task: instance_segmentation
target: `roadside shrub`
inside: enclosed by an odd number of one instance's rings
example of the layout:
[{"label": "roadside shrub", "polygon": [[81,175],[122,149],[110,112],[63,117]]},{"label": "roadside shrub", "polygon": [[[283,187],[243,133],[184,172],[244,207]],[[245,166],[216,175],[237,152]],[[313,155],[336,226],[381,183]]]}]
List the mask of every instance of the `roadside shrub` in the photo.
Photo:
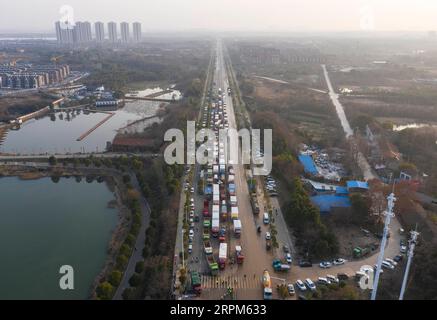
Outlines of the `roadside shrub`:
[{"label": "roadside shrub", "polygon": [[137,263],[135,267],[135,272],[139,274],[143,272],[144,270],[144,261],[141,261],[137,262]]},{"label": "roadside shrub", "polygon": [[129,233],[126,238],[125,243],[130,246],[133,247],[136,241],[136,237],[133,233]]},{"label": "roadside shrub", "polygon": [[132,247],[131,247],[125,243],[125,244],[122,245],[119,252],[120,252],[121,255],[129,256],[130,255],[132,251]]},{"label": "roadside shrub", "polygon": [[114,293],[114,287],[108,282],[106,281],[102,283],[97,287],[96,292],[98,299],[105,300],[111,300]]},{"label": "roadside shrub", "polygon": [[109,279],[108,279],[110,284],[115,287],[118,287],[121,281],[122,277],[122,272],[118,271],[119,270],[115,270],[109,275]]},{"label": "roadside shrub", "polygon": [[141,280],[141,278],[139,274],[138,273],[134,273],[130,279],[129,278],[129,283],[132,287],[136,287],[140,284]]},{"label": "roadside shrub", "polygon": [[116,260],[116,265],[118,269],[123,270],[126,268],[129,258],[124,255],[119,255]]}]

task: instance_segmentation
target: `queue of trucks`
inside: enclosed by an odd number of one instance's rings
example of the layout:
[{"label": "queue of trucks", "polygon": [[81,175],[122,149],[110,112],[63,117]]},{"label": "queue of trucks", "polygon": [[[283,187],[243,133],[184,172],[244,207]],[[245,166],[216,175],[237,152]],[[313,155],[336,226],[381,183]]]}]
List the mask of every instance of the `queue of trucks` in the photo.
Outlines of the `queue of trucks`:
[{"label": "queue of trucks", "polygon": [[[215,161],[214,165],[205,165],[200,172],[201,174],[200,179],[204,179],[204,193],[206,197],[204,204],[202,213],[204,220],[204,249],[210,270],[213,275],[217,274],[218,269],[225,269],[229,259],[236,260],[239,265],[244,262],[244,256],[241,246],[237,245],[235,248],[235,256],[229,257],[230,249],[227,242],[227,225],[229,222],[233,232],[232,234],[237,239],[241,237],[242,231],[242,224],[239,218],[238,200],[236,195],[235,172],[232,165],[227,165],[225,158],[226,155],[224,143],[219,142],[219,129],[229,128],[226,107],[224,100],[224,95],[220,88],[218,94],[218,98],[212,101],[209,116],[209,124],[214,130],[217,137],[212,150],[210,147],[207,151],[213,153]],[[209,235],[219,240],[219,247],[218,264],[215,260]],[[207,116],[204,115],[203,127],[205,128]]]}]

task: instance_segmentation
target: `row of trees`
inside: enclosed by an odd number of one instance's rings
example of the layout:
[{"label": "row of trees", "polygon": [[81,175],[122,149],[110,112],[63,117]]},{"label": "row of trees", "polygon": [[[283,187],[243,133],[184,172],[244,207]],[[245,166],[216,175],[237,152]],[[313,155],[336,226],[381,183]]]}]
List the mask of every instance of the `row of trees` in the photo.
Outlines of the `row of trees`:
[{"label": "row of trees", "polygon": [[338,242],[335,234],[324,225],[321,220],[319,210],[313,206],[308,195],[304,189],[299,178],[295,178],[293,184],[293,189],[290,196],[290,200],[284,207],[285,218],[287,222],[294,230],[297,240],[296,244],[305,250],[305,254],[310,258],[330,258],[338,252],[339,248]]},{"label": "row of trees", "polygon": [[134,299],[144,299],[146,296],[154,299],[164,299],[168,298],[170,289],[172,265],[172,255],[176,232],[177,214],[175,207],[177,203],[176,191],[180,188],[179,181],[183,171],[182,166],[167,166],[162,159],[154,159],[156,160],[143,162],[143,168],[135,171],[136,176],[143,194],[147,198],[151,211],[149,226],[146,231],[145,236],[145,244],[142,254],[144,260],[137,263],[134,275],[130,278],[129,283],[131,287],[126,289],[123,293],[123,298],[127,300]]},{"label": "row of trees", "polygon": [[136,240],[141,226],[141,218],[140,195],[132,186],[130,183],[130,175],[126,175],[122,178],[127,188],[126,199],[126,204],[131,213],[130,225],[130,229],[118,251],[114,268],[98,286],[96,289],[96,293],[97,299],[106,300],[112,299],[116,289],[120,284],[124,272],[135,247]]}]

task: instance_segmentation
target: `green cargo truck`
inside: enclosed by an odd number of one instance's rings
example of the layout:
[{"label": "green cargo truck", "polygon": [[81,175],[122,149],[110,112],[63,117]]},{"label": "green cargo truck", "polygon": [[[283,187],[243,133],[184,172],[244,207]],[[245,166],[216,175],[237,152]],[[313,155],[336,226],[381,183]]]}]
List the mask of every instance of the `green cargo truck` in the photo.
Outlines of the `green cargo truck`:
[{"label": "green cargo truck", "polygon": [[197,295],[200,295],[202,290],[201,284],[200,277],[199,273],[196,271],[192,271],[191,274],[191,284],[194,291]]},{"label": "green cargo truck", "polygon": [[212,276],[217,276],[219,272],[219,267],[217,262],[216,261],[214,257],[214,255],[210,254],[212,255],[206,255],[206,257],[210,271]]}]

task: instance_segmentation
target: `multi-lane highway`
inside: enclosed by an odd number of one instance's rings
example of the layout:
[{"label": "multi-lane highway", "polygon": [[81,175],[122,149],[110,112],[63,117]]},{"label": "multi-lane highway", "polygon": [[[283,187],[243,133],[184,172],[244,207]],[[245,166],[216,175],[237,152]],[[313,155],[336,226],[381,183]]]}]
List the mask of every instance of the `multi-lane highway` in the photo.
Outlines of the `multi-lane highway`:
[{"label": "multi-lane highway", "polygon": [[[272,262],[274,258],[283,258],[282,244],[286,244],[294,251],[289,231],[283,218],[281,210],[277,199],[271,199],[271,204],[274,211],[278,210],[278,215],[274,214],[276,222],[277,236],[280,248],[276,250],[267,251],[265,244],[265,232],[269,230],[268,226],[263,225],[262,216],[264,203],[260,202],[260,215],[253,215],[248,187],[246,180],[245,169],[242,164],[232,164],[235,172],[236,195],[238,200],[239,218],[242,223],[242,233],[240,238],[235,238],[228,222],[226,224],[228,228],[227,238],[228,248],[228,263],[225,269],[220,271],[218,277],[211,277],[205,257],[203,243],[202,220],[202,212],[204,196],[198,196],[197,184],[201,167],[197,164],[194,169],[194,179],[193,183],[194,191],[191,195],[194,199],[196,214],[201,217],[200,222],[196,224],[193,242],[193,253],[186,258],[189,271],[200,271],[203,290],[200,299],[218,299],[222,297],[228,287],[234,288],[237,299],[263,299],[261,278],[264,270],[268,270],[273,280],[273,297],[277,297],[276,285],[283,283],[293,283],[298,279],[304,280],[309,277],[315,281],[320,277],[330,274],[345,273],[353,276],[363,265],[374,265],[376,261],[376,254],[361,261],[348,262],[344,265],[334,267],[328,270],[322,269],[317,266],[310,268],[301,268],[297,266],[295,260],[289,273],[277,273],[273,271]],[[217,45],[213,92],[217,92],[220,87],[225,93],[230,84],[224,56],[223,44],[219,40]],[[228,124],[230,129],[238,129],[232,97],[224,94],[223,101],[228,117]],[[389,241],[386,251],[386,257],[393,257],[399,253],[399,236],[393,232],[393,236]],[[245,256],[244,263],[240,265],[229,263],[230,259],[235,256],[235,245],[241,245]],[[219,243],[217,239],[211,239],[215,257],[217,257]],[[394,231],[399,227],[396,220],[392,227]],[[261,226],[262,233],[257,233],[256,226]],[[259,199],[264,198],[260,194]]]}]

